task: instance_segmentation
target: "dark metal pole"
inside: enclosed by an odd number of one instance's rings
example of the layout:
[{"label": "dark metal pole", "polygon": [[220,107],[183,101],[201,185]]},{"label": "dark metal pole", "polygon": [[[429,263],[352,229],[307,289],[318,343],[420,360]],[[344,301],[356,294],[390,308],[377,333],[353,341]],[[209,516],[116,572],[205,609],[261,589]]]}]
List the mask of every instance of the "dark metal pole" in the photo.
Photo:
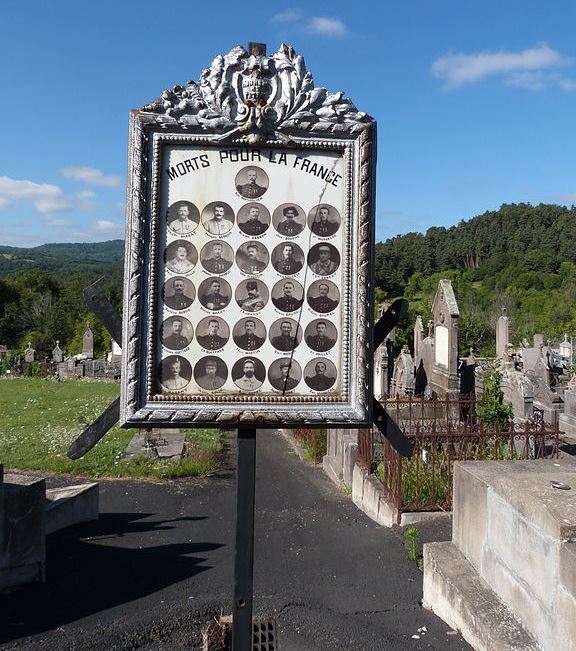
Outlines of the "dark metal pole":
[{"label": "dark metal pole", "polygon": [[252,636],[253,584],[254,528],[255,481],[256,439],[256,428],[238,430],[237,485],[236,537],[235,544],[235,572],[232,641],[232,651],[249,651],[253,649]]}]

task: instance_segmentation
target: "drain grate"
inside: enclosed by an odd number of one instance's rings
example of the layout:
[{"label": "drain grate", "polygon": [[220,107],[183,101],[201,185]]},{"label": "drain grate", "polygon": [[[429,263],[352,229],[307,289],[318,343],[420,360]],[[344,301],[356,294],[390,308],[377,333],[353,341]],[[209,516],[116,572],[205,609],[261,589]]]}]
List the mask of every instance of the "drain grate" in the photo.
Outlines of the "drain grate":
[{"label": "drain grate", "polygon": [[278,651],[276,623],[275,619],[270,619],[268,620],[261,620],[253,621],[253,651]]}]

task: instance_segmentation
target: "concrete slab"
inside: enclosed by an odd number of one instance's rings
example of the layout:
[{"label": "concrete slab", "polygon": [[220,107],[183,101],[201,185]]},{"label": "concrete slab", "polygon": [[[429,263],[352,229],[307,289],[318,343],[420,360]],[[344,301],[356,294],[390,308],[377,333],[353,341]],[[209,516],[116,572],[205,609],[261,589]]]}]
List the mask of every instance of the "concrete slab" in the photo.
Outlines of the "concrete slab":
[{"label": "concrete slab", "polygon": [[[139,456],[148,457],[155,457],[169,461],[180,462],[183,454],[185,441],[185,434],[179,429],[153,429],[151,432],[139,431],[132,439],[125,451],[124,456],[127,459]],[[147,446],[147,440],[151,438],[156,441],[155,447],[151,448]]]},{"label": "concrete slab", "polygon": [[97,520],[99,515],[99,485],[97,481],[86,484],[50,489],[46,490],[46,535],[82,522]]}]

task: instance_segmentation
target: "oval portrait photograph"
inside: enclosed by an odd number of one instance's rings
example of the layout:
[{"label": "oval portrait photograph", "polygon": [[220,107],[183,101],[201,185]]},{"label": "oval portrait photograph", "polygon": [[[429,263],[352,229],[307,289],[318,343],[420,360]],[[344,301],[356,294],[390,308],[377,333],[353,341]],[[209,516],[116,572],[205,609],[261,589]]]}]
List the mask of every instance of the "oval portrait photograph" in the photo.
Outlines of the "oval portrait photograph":
[{"label": "oval portrait photograph", "polygon": [[162,322],[161,330],[162,342],[164,346],[172,350],[181,350],[189,345],[193,338],[193,327],[189,320],[180,316],[170,316]]},{"label": "oval portrait photograph", "polygon": [[188,201],[177,201],[169,206],[166,216],[168,228],[174,233],[178,235],[187,235],[193,233],[196,229],[199,223],[200,215],[198,208],[192,203]]},{"label": "oval portrait photograph", "polygon": [[253,351],[259,349],[264,343],[266,339],[266,327],[262,321],[253,317],[246,317],[238,321],[235,325],[232,332],[234,341],[239,348],[248,351]]},{"label": "oval portrait photograph", "polygon": [[224,202],[210,202],[202,211],[201,218],[204,229],[211,235],[217,236],[226,234],[230,232],[234,224],[234,212],[230,206]]},{"label": "oval portrait photograph", "polygon": [[279,244],[273,249],[271,256],[272,265],[278,272],[284,275],[292,275],[298,272],[303,268],[304,262],[304,254],[301,248],[296,244],[288,242]]},{"label": "oval portrait photograph", "polygon": [[302,330],[296,320],[289,318],[282,318],[277,320],[270,326],[269,335],[270,341],[276,350],[285,351],[285,352],[293,350],[300,344],[302,337]]},{"label": "oval portrait photograph", "polygon": [[159,368],[159,380],[163,387],[168,390],[180,390],[186,387],[190,382],[192,375],[192,369],[190,364],[187,359],[178,355],[170,355],[161,361]]},{"label": "oval portrait photograph", "polygon": [[262,243],[255,241],[251,241],[242,244],[236,251],[236,262],[239,268],[246,273],[253,274],[259,274],[266,268],[269,262],[269,253],[267,249]]},{"label": "oval portrait photograph", "polygon": [[285,357],[276,360],[271,364],[268,373],[268,379],[271,385],[278,391],[284,392],[293,390],[299,383],[302,377],[302,373],[300,365],[295,360]]},{"label": "oval portrait photograph", "polygon": [[218,274],[224,273],[230,269],[233,263],[234,256],[233,251],[231,246],[225,242],[218,240],[206,243],[202,248],[200,252],[200,259],[202,267],[209,273]]},{"label": "oval portrait photograph", "polygon": [[266,371],[263,363],[254,357],[243,357],[234,363],[231,373],[235,385],[242,390],[247,391],[253,391],[259,388],[262,384],[266,376]]},{"label": "oval portrait photograph", "polygon": [[338,305],[340,300],[340,293],[338,288],[333,282],[325,280],[317,280],[312,283],[309,288],[307,294],[307,300],[310,307],[315,311],[319,313],[328,313],[334,311]]},{"label": "oval portrait photograph", "polygon": [[251,236],[259,236],[266,232],[271,222],[271,217],[267,208],[263,205],[258,203],[252,202],[241,207],[237,214],[236,220],[239,228],[245,234]]},{"label": "oval portrait photograph", "polygon": [[319,237],[328,237],[334,235],[340,227],[341,221],[340,213],[332,206],[328,204],[320,204],[311,209],[308,215],[308,225],[313,234]]},{"label": "oval portrait photograph", "polygon": [[325,391],[332,388],[336,381],[337,370],[332,361],[324,358],[317,358],[310,361],[306,366],[304,372],[304,378],[307,385],[312,389],[316,391]]},{"label": "oval portrait photograph", "polygon": [[196,249],[192,243],[186,240],[176,240],[167,245],[165,252],[165,258],[166,268],[174,273],[181,274],[187,274],[193,270],[198,260],[198,254]]},{"label": "oval portrait photograph", "polygon": [[237,174],[235,178],[235,186],[238,193],[246,199],[251,199],[260,198],[267,191],[269,184],[268,174],[261,168],[256,166],[248,166],[241,169]]},{"label": "oval portrait photograph", "polygon": [[280,311],[289,313],[298,310],[301,306],[303,302],[304,291],[302,285],[293,279],[282,279],[275,284],[271,293],[272,301],[275,307]]},{"label": "oval portrait photograph", "polygon": [[268,301],[269,297],[269,292],[265,283],[256,279],[248,279],[240,282],[235,291],[235,299],[239,307],[244,311],[253,313],[258,312],[264,308]]},{"label": "oval portrait photograph", "polygon": [[208,350],[218,350],[224,347],[230,336],[230,330],[226,321],[220,317],[214,316],[210,316],[202,319],[196,326],[196,339],[200,346]]},{"label": "oval portrait photograph", "polygon": [[285,203],[277,207],[274,211],[272,217],[272,223],[277,232],[287,237],[293,237],[299,234],[304,230],[306,222],[306,215],[304,210],[298,205],[291,203]]},{"label": "oval portrait photograph", "polygon": [[165,282],[162,290],[164,303],[170,308],[174,310],[182,310],[187,308],[194,302],[196,295],[196,290],[194,284],[187,278],[178,276],[169,279]]},{"label": "oval portrait photograph", "polygon": [[200,303],[208,310],[217,311],[223,309],[229,304],[232,294],[231,287],[227,281],[218,277],[213,277],[205,280],[201,283],[198,289],[198,295]]},{"label": "oval portrait photograph", "polygon": [[323,243],[313,245],[308,254],[308,265],[312,272],[318,275],[325,276],[333,274],[338,268],[340,264],[340,252],[331,244]]},{"label": "oval portrait photograph", "polygon": [[204,390],[212,391],[220,389],[224,384],[228,377],[228,369],[223,360],[215,356],[205,356],[196,363],[194,370],[194,378],[197,384]]}]

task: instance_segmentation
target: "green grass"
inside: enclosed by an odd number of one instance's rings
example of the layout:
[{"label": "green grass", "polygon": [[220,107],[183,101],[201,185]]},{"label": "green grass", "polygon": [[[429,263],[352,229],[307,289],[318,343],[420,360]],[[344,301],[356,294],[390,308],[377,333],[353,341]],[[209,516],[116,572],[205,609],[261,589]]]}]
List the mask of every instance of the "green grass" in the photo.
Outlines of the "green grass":
[{"label": "green grass", "polygon": [[0,379],[0,462],[5,468],[35,470],[74,474],[91,477],[140,477],[171,478],[189,476],[206,476],[216,470],[223,445],[223,436],[221,430],[209,429],[186,430],[185,454],[180,464],[155,459],[139,458],[126,461],[122,459],[123,452],[137,430],[126,430],[116,427],[112,428],[96,446],[81,459],[74,461],[67,458],[66,452],[70,444],[119,394],[119,385],[85,380],[70,380],[58,382],[35,378]]}]

